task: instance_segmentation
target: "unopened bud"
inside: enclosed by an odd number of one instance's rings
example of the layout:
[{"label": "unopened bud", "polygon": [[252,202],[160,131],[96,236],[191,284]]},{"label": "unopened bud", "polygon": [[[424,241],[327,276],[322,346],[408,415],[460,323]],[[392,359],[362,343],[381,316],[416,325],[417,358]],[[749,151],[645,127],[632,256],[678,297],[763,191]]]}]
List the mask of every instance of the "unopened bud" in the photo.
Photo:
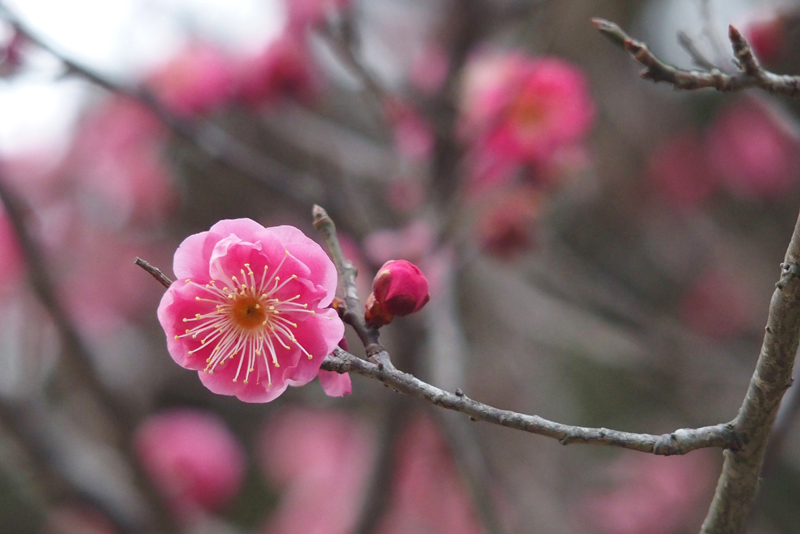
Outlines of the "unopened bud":
[{"label": "unopened bud", "polygon": [[423,273],[413,264],[404,260],[392,260],[385,263],[378,272],[373,282],[373,292],[368,298],[365,318],[369,326],[378,327],[389,323],[394,316],[404,316],[418,311],[429,301],[428,283]]}]

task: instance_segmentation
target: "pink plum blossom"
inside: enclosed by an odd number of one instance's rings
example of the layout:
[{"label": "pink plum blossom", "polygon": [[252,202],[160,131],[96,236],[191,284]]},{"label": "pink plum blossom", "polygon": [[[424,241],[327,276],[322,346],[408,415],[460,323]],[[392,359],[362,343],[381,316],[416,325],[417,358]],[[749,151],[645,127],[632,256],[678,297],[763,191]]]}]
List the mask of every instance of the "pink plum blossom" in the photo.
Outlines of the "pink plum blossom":
[{"label": "pink plum blossom", "polygon": [[156,94],[162,103],[174,113],[189,117],[206,113],[227,103],[234,94],[235,73],[230,58],[215,46],[205,43],[193,43],[180,52],[149,76],[147,84]]},{"label": "pink plum blossom", "polygon": [[[236,396],[245,402],[268,402],[279,396],[287,387],[305,385],[317,376],[324,357],[330,353],[343,337],[345,327],[335,311],[329,308],[335,293],[337,277],[334,265],[319,245],[292,226],[264,227],[250,219],[221,220],[208,230],[188,237],[176,251],[173,268],[178,280],[165,292],[158,310],[158,318],[167,334],[168,350],[178,364],[188,369],[198,370],[202,383],[215,393]],[[333,387],[329,376],[323,383],[323,387]],[[345,388],[336,386],[336,394]]]},{"label": "pink plum blossom", "polygon": [[286,98],[292,98],[300,100],[309,100],[316,94],[319,84],[318,73],[314,70],[312,59],[304,38],[292,33],[285,33],[272,42],[259,54],[243,62],[239,68],[238,97],[244,103],[251,106],[268,105],[276,105]]},{"label": "pink plum blossom", "polygon": [[219,510],[226,506],[238,492],[243,481],[245,470],[245,454],[240,444],[221,419],[207,412],[191,409],[175,409],[151,416],[137,429],[134,438],[134,449],[144,469],[159,490],[182,515],[189,515],[200,510]]},{"label": "pink plum blossom", "polygon": [[783,124],[778,114],[767,108],[765,103],[752,99],[737,103],[723,110],[716,118],[707,135],[707,146],[709,165],[720,181],[727,189],[745,198],[767,200],[780,198],[795,187],[800,171],[800,159],[797,142],[790,133],[790,126]]},{"label": "pink plum blossom", "polygon": [[271,534],[348,534],[354,531],[364,497],[372,456],[375,452],[375,438],[363,422],[343,412],[328,410],[291,409],[281,413],[269,422],[263,433],[260,445],[260,462],[267,477],[284,491],[279,505],[263,532]]},{"label": "pink plum blossom", "polygon": [[520,53],[483,53],[476,56],[468,63],[463,85],[460,128],[461,134],[471,145],[474,164],[479,172],[475,179],[494,181],[506,179],[513,169],[521,165],[540,164],[547,161],[558,149],[580,142],[590,130],[594,116],[594,107],[583,72],[577,67],[563,60],[553,57],[530,58]]}]

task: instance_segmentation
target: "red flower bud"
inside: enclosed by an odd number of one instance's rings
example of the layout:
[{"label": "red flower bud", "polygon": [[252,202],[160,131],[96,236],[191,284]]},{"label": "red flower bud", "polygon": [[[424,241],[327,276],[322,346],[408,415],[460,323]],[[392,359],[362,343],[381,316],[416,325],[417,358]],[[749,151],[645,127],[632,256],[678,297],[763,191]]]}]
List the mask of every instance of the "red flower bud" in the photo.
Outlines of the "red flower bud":
[{"label": "red flower bud", "polygon": [[413,264],[404,260],[392,260],[385,263],[380,269],[373,282],[373,293],[368,297],[366,319],[369,326],[376,327],[388,324],[394,316],[404,316],[418,311],[429,301],[428,283],[423,273]]}]

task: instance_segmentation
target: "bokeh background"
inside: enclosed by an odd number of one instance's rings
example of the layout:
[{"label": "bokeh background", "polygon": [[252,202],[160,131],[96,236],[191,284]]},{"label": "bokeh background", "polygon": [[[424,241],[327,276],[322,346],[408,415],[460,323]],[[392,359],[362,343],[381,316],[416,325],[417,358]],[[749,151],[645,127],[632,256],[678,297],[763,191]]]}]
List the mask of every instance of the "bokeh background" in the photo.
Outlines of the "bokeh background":
[{"label": "bokeh background", "polygon": [[[445,413],[354,375],[352,396],[328,399],[316,383],[291,390],[272,403],[257,406],[212,394],[170,358],[155,312],[164,289],[132,262],[138,255],[171,274],[172,253],[182,240],[224,218],[250,217],[266,225],[293,224],[314,238],[310,207],[319,202],[334,217],[348,255],[357,263],[362,301],[367,298],[375,269],[390,258],[418,263],[430,281],[431,300],[424,310],[384,327],[382,340],[399,367],[445,389],[456,389],[492,405],[571,424],[653,433],[730,421],[736,415],[759,352],[769,301],[800,204],[800,134],[797,102],[760,93],[680,92],[639,79],[636,62],[595,32],[590,17],[613,19],[665,60],[687,68],[704,62],[732,71],[726,25],[742,28],[766,66],[779,73],[798,74],[798,5],[792,2],[673,0],[202,0],[3,0],[0,12],[0,181],[11,201],[0,222],[0,533],[412,533],[673,534],[698,532],[722,462],[718,449],[671,458],[556,442]],[[748,533],[800,533],[800,440],[795,401],[787,399]],[[39,262],[27,258],[8,212],[17,212]],[[353,336],[350,351],[363,353]]]}]

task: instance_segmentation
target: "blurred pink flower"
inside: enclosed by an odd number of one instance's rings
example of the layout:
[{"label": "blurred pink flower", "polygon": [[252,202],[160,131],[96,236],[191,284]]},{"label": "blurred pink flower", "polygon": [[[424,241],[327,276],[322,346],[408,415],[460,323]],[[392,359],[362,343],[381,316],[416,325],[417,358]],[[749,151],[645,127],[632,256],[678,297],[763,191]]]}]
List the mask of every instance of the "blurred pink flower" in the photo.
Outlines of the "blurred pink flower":
[{"label": "blurred pink flower", "polygon": [[0,272],[2,276],[0,280],[0,297],[4,293],[17,286],[24,275],[24,267],[25,265],[22,250],[16,236],[16,232],[12,223],[1,204],[0,207]]},{"label": "blurred pink flower", "polygon": [[409,74],[410,80],[412,85],[423,94],[427,95],[431,95],[442,89],[446,81],[448,72],[450,67],[447,53],[443,46],[435,42],[429,43],[416,54],[412,61]]},{"label": "blurred pink flower", "polygon": [[692,208],[698,206],[719,190],[719,181],[708,165],[701,137],[694,131],[686,130],[670,138],[651,153],[648,162],[648,175],[657,195],[674,206],[680,208]]},{"label": "blurred pink flower", "polygon": [[747,23],[743,31],[745,37],[759,60],[765,62],[773,62],[779,60],[786,49],[786,22],[784,17],[777,13],[771,13],[762,16]]},{"label": "blurred pink flower", "polygon": [[4,42],[0,44],[0,78],[8,77],[14,75],[20,70],[24,63],[24,49],[28,44],[28,39],[22,32],[15,28],[12,28],[8,39]]},{"label": "blurred pink flower", "polygon": [[733,192],[746,198],[770,200],[779,198],[795,187],[800,169],[800,158],[797,141],[789,135],[787,125],[782,124],[777,116],[755,100],[737,102],[724,109],[716,118],[707,135],[707,148],[710,167],[722,184]]},{"label": "blurred pink flower", "polygon": [[418,219],[408,224],[405,228],[398,230],[382,229],[371,232],[364,240],[364,250],[369,260],[376,264],[381,264],[395,258],[400,258],[412,261],[419,261],[430,251],[434,244],[435,233],[432,227],[424,220]]},{"label": "blurred pink flower", "polygon": [[[461,134],[471,145],[476,166],[495,181],[504,179],[518,165],[543,163],[560,148],[580,142],[591,128],[594,116],[594,107],[583,72],[577,67],[563,60],[553,57],[530,58],[520,53],[482,53],[474,57],[467,65],[463,86],[460,127]],[[475,178],[484,183],[486,177],[479,173]]]},{"label": "blurred pink flower", "polygon": [[190,515],[202,510],[219,510],[225,507],[239,491],[244,478],[245,454],[240,444],[221,419],[212,414],[203,411],[190,409],[175,409],[151,416],[137,429],[134,438],[134,449],[144,469],[159,490],[181,515]]},{"label": "blurred pink flower", "polygon": [[288,21],[290,28],[304,28],[308,26],[316,26],[325,22],[328,15],[337,11],[347,8],[350,4],[352,0],[285,0],[288,14]]},{"label": "blurred pink flower", "polygon": [[378,529],[379,534],[402,534],[426,532],[435,532],[439,534],[479,534],[483,531],[477,518],[473,505],[454,464],[451,452],[435,425],[428,418],[418,418],[410,424],[397,444],[397,456],[394,469],[395,479],[389,511]]},{"label": "blurred pink flower", "polygon": [[239,69],[239,98],[246,104],[252,106],[279,104],[284,98],[292,98],[304,101],[311,100],[316,93],[319,85],[319,79],[304,37],[290,33],[286,33],[271,43],[258,55],[242,63]]},{"label": "blurred pink flower", "polygon": [[387,118],[391,126],[395,143],[399,152],[410,159],[415,160],[424,160],[430,157],[434,146],[435,138],[431,125],[427,121],[416,109],[398,100],[390,100],[384,106]]},{"label": "blurred pink flower", "polygon": [[263,531],[270,534],[348,534],[354,530],[364,496],[365,487],[375,450],[375,439],[369,429],[359,420],[343,412],[327,410],[291,409],[282,412],[270,421],[262,435],[259,453],[260,463],[267,477],[284,490],[280,504]]},{"label": "blurred pink flower", "polygon": [[749,326],[749,313],[752,303],[746,290],[748,286],[746,280],[738,279],[730,274],[716,269],[704,273],[692,284],[680,301],[679,310],[681,321],[691,330],[714,339],[724,339],[738,336],[746,332]]},{"label": "blurred pink flower", "polygon": [[702,519],[702,515],[715,480],[715,472],[713,458],[700,450],[684,456],[664,457],[649,455],[624,456],[615,467],[618,484],[609,491],[591,496],[584,501],[582,514],[593,532],[605,534],[676,534],[690,530],[696,531]]},{"label": "blurred pink flower", "polygon": [[492,198],[488,198],[478,213],[476,232],[482,249],[491,254],[505,259],[509,259],[532,247],[536,242],[535,224],[540,215],[542,195],[530,186],[514,186],[500,190]]},{"label": "blurred pink flower", "polygon": [[200,115],[221,107],[228,103],[234,94],[235,75],[231,59],[217,47],[208,43],[193,43],[185,48],[156,70],[149,76],[146,85],[155,92],[161,102],[175,114],[186,117]]},{"label": "blurred pink flower", "polygon": [[[282,394],[289,385],[298,386],[308,383],[317,376],[322,362],[344,336],[344,326],[336,311],[330,308],[337,285],[337,275],[334,265],[319,245],[292,226],[264,227],[249,218],[219,221],[211,229],[188,237],[175,252],[174,269],[177,279],[164,295],[158,310],[158,317],[167,335],[168,349],[174,360],[184,368],[198,370],[202,383],[215,393],[236,396],[245,402],[268,402]],[[336,383],[335,393],[340,393],[342,384]],[[327,379],[322,386],[332,385]]]},{"label": "blurred pink flower", "polygon": [[155,116],[141,104],[116,96],[91,111],[79,126],[74,138],[72,148],[64,163],[65,172],[72,176],[87,194],[94,197],[90,205],[99,204],[112,213],[115,222],[130,220],[151,223],[162,220],[176,204],[177,197],[172,178],[161,157],[165,134],[163,127]]}]

